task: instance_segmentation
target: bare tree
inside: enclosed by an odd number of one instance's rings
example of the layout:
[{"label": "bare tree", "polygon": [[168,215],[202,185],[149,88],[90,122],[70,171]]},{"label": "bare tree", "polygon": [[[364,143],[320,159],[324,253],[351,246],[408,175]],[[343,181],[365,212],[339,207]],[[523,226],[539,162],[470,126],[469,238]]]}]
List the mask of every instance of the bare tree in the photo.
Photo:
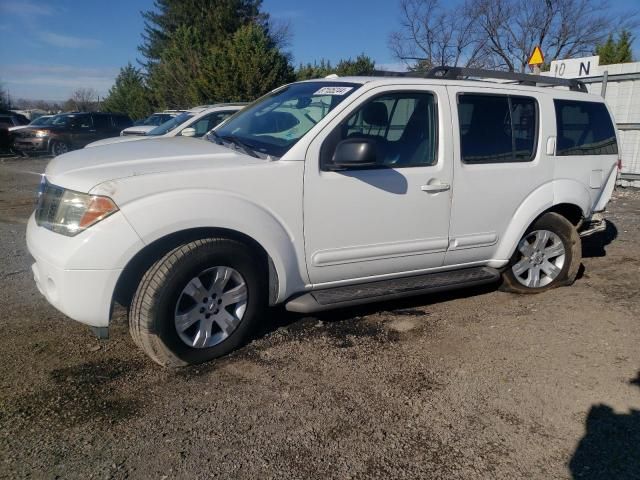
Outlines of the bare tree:
[{"label": "bare tree", "polygon": [[65,106],[69,109],[72,109],[78,111],[89,111],[96,108],[96,104],[98,100],[98,94],[96,90],[92,88],[77,88],[72,94],[70,99],[66,102]]},{"label": "bare tree", "polygon": [[637,25],[637,12],[629,12],[624,15],[613,15],[607,0],[472,0],[445,9],[441,8],[437,0],[401,0],[400,5],[402,29],[390,36],[390,47],[399,59],[428,62],[434,65],[448,65],[468,64],[517,71],[525,71],[531,50],[537,45],[542,47],[547,62],[561,58],[568,58],[592,53],[596,45],[603,42],[611,32],[625,28],[631,29]]},{"label": "bare tree", "polygon": [[456,66],[462,64],[469,66],[484,62],[486,40],[475,23],[475,18],[468,17],[465,4],[457,4],[447,9],[442,7],[439,0],[400,0],[401,20],[401,30],[392,33],[389,39],[389,46],[397,58],[404,62],[409,66],[421,68],[429,68],[433,66],[446,65]]}]

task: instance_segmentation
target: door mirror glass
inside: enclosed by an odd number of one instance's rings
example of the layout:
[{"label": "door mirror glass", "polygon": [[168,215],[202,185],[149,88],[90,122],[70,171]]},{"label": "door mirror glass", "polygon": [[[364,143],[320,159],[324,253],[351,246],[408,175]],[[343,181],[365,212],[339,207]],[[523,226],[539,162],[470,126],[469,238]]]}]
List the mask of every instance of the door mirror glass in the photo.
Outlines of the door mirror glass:
[{"label": "door mirror glass", "polygon": [[377,162],[378,156],[376,144],[373,140],[365,139],[348,139],[342,141],[337,145],[331,166],[335,169],[356,168],[364,168],[377,166]]},{"label": "door mirror glass", "polygon": [[181,131],[181,136],[190,137],[194,137],[196,134],[196,129],[192,127],[187,127],[189,128],[186,128]]}]

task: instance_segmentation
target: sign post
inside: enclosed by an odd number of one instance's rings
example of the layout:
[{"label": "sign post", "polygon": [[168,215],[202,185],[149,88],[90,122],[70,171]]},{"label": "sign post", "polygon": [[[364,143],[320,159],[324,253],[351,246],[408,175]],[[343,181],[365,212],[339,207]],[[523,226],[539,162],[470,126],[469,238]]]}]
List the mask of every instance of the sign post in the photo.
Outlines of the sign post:
[{"label": "sign post", "polygon": [[536,46],[533,51],[528,61],[528,65],[531,67],[534,74],[539,75],[541,71],[540,70],[540,66],[544,64],[544,56],[540,47]]}]

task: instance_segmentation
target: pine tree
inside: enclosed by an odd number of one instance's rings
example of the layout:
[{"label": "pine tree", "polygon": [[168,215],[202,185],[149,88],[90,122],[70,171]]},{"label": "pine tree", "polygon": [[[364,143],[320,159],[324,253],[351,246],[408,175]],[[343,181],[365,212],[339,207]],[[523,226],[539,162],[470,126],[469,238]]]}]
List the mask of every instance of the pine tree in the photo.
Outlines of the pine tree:
[{"label": "pine tree", "polygon": [[133,119],[140,119],[146,117],[153,111],[148,91],[145,85],[143,76],[140,70],[128,63],[125,67],[121,68],[114,84],[109,91],[107,98],[103,102],[102,107],[104,111],[127,113]]},{"label": "pine tree", "polygon": [[294,80],[293,70],[289,64],[287,56],[282,54],[273,40],[266,33],[262,25],[250,24],[239,28],[231,38],[227,40],[222,48],[209,57],[202,79],[213,79],[205,88],[201,88],[201,92],[207,92],[217,101],[250,101],[283,84],[288,83]]},{"label": "pine tree", "polygon": [[296,80],[305,80],[317,78],[323,78],[334,73],[340,76],[354,76],[371,74],[375,69],[375,62],[369,57],[364,54],[360,54],[355,60],[349,59],[340,60],[334,68],[329,61],[322,59],[320,62],[308,63],[306,65],[300,64],[295,73]]},{"label": "pine tree", "polygon": [[375,69],[375,63],[371,58],[361,53],[355,60],[350,59],[346,60],[342,60],[336,65],[335,73],[340,76],[354,76],[371,74]]},{"label": "pine tree", "polygon": [[604,44],[596,46],[595,54],[600,56],[599,64],[602,65],[633,62],[632,50],[631,46],[633,42],[633,38],[630,32],[623,30],[618,37],[618,41],[614,40],[613,34],[610,34],[607,40]]},{"label": "pine tree", "polygon": [[207,46],[220,45],[241,26],[250,23],[257,23],[268,29],[268,16],[260,12],[262,0],[154,0],[154,9],[142,13],[144,20],[143,44],[138,48],[146,60],[144,64],[147,69],[159,62],[165,49],[170,45],[173,34],[181,27],[192,26],[199,34],[199,39]]}]

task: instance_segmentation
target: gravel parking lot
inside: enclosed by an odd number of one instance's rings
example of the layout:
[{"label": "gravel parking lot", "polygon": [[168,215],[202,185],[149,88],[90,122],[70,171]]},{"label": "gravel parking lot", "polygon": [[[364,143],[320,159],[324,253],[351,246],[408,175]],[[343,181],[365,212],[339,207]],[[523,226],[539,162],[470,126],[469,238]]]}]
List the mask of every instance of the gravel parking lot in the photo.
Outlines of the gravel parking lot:
[{"label": "gravel parking lot", "polygon": [[173,371],[159,368],[138,351],[129,338],[124,311],[118,310],[110,341],[96,341],[86,328],[65,318],[46,303],[32,281],[24,238],[26,220],[33,206],[33,192],[48,159],[2,158],[0,162],[0,471],[0,478],[442,478],[523,478],[640,479],[640,191],[619,189],[610,205],[608,231],[584,243],[584,271],[575,285],[534,296],[517,296],[497,291],[493,286],[304,317],[274,309],[261,334],[250,344],[229,357],[195,368]]}]

